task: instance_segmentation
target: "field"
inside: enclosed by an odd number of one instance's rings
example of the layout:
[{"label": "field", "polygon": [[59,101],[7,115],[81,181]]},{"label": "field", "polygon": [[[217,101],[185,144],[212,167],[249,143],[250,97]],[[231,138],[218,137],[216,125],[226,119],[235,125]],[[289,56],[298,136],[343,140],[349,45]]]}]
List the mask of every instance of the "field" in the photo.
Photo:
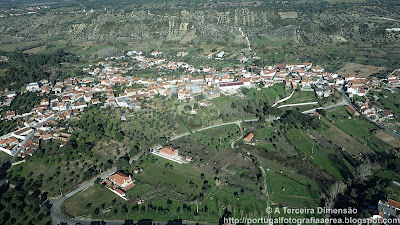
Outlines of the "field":
[{"label": "field", "polygon": [[291,104],[299,103],[316,102],[318,101],[316,97],[314,92],[312,91],[295,91],[295,92],[291,98],[286,101],[282,103],[280,103],[280,105]]},{"label": "field", "polygon": [[209,129],[205,131],[199,132],[194,133],[187,137],[187,138],[206,146],[217,149],[225,149],[225,148],[230,146],[231,142],[240,137],[241,133],[237,125],[235,124],[231,124],[233,125],[228,125],[216,128]]},{"label": "field", "polygon": [[352,155],[356,157],[359,157],[360,153],[365,154],[372,154],[373,152],[369,147],[362,144],[354,138],[341,130],[325,119],[323,117],[323,120],[324,124],[328,127],[327,129],[323,131],[324,136],[329,140],[333,142],[339,146],[344,150],[348,152]]},{"label": "field", "polygon": [[384,141],[392,146],[396,148],[400,148],[400,140],[393,136],[388,133],[381,130],[379,130],[375,135],[375,136]]},{"label": "field", "polygon": [[373,124],[366,120],[361,117],[352,119],[348,119],[349,116],[344,107],[339,107],[332,109],[328,110],[327,115],[327,117],[333,121],[335,122],[333,124],[341,130],[353,137],[359,141],[363,144],[367,144],[367,141],[373,130],[377,129],[377,127]]},{"label": "field", "polygon": [[116,204],[124,202],[124,200],[100,184],[96,184],[89,188],[82,191],[70,198],[66,200],[63,204],[62,210],[71,217],[81,216],[89,213],[93,213],[97,208],[104,211],[108,208]]},{"label": "field", "polygon": [[271,197],[272,205],[281,205],[289,207],[294,207],[298,208],[305,207],[314,207],[318,206],[319,193],[322,191],[314,181],[289,169],[274,161],[272,161],[264,158],[263,162],[267,177],[268,191]]},{"label": "field", "polygon": [[297,149],[301,150],[307,157],[317,165],[339,179],[346,179],[349,174],[351,174],[352,167],[348,163],[348,162],[344,160],[337,156],[337,154],[329,149],[324,148],[311,138],[307,135],[306,131],[295,129],[291,131],[287,134],[289,139]]},{"label": "field", "polygon": [[43,51],[46,50],[46,46],[40,46],[38,47],[32,48],[24,51],[24,53],[28,53],[35,54]]},{"label": "field", "polygon": [[247,94],[247,98],[256,100],[265,101],[265,100],[271,105],[277,101],[281,99],[286,97],[288,94],[283,85],[281,84],[276,84],[271,87],[265,88],[261,88],[261,90],[251,89],[249,90]]},{"label": "field", "polygon": [[362,77],[367,77],[373,74],[386,70],[388,68],[382,67],[378,67],[370,65],[366,65],[355,63],[346,63],[344,67],[343,67],[339,70],[336,72],[340,75],[358,75]]},{"label": "field", "polygon": [[[123,200],[110,191],[98,184],[78,194],[65,202],[64,209],[70,215],[84,216],[93,218],[126,219],[138,220],[146,218],[152,218],[159,221],[165,221],[174,218],[180,218],[186,220],[194,220],[193,213],[196,207],[196,200],[199,204],[199,213],[197,221],[217,221],[220,210],[228,205],[244,212],[249,213],[256,211],[260,213],[263,206],[263,201],[259,191],[251,191],[249,184],[246,181],[241,192],[241,187],[231,181],[219,183],[215,182],[212,174],[206,173],[203,167],[199,168],[196,164],[188,165],[181,165],[149,154],[140,158],[136,165],[143,169],[142,173],[133,175],[136,186],[128,191],[131,200],[126,201]],[[143,199],[146,203],[142,205],[137,205],[136,199]],[[133,174],[133,166],[127,171],[131,174]],[[220,179],[225,176],[219,175]]]},{"label": "field", "polygon": [[298,16],[297,12],[280,12],[278,13],[281,18],[284,19],[294,19],[298,18]]},{"label": "field", "polygon": [[26,43],[22,43],[4,44],[0,45],[0,51],[11,52],[23,49],[31,48],[31,47],[36,45],[38,43],[32,42],[24,42]]}]

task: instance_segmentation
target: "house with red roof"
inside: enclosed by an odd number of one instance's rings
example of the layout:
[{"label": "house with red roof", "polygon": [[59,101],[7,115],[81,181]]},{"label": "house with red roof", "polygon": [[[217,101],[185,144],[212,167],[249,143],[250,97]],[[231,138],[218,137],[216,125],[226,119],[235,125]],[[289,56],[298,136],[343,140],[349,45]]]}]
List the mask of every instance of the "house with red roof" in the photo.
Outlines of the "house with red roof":
[{"label": "house with red roof", "polygon": [[169,158],[175,158],[178,154],[178,150],[176,149],[174,149],[170,147],[165,147],[161,149],[160,152],[161,155],[166,157]]},{"label": "house with red roof", "polygon": [[113,174],[109,176],[105,179],[103,180],[103,184],[105,184],[107,188],[122,198],[126,200],[128,199],[126,192],[130,189],[135,186],[135,184],[130,175],[128,175],[120,171],[118,171]]},{"label": "house with red roof", "polygon": [[254,136],[254,134],[253,133],[249,133],[244,139],[244,143],[245,141],[246,143],[251,141]]}]

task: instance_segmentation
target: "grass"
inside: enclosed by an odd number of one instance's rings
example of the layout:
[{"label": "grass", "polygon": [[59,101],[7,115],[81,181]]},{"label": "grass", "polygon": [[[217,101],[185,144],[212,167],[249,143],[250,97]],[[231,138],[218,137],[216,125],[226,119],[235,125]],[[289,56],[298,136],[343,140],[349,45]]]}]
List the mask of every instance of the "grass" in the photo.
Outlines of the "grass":
[{"label": "grass", "polygon": [[[12,224],[31,224],[31,223],[28,222],[32,222],[32,224],[43,225],[45,225],[51,223],[51,217],[46,215],[47,211],[43,208],[41,208],[37,213],[34,209],[27,211],[23,211],[23,214],[20,214],[17,218],[17,220]],[[38,221],[38,217],[42,217],[42,219]],[[1,210],[0,213],[2,213]]]},{"label": "grass", "polygon": [[[228,125],[220,127],[209,129],[205,131],[199,132],[192,134],[188,137],[196,142],[206,145],[212,148],[219,149],[225,149],[225,148],[230,146],[230,144],[233,140],[237,139],[240,134],[240,130],[236,124],[230,124],[232,125]],[[220,143],[220,139],[221,141],[221,146]]]},{"label": "grass", "polygon": [[369,136],[370,137],[373,130],[377,129],[377,127],[373,124],[366,120],[361,117],[360,118],[348,119],[349,116],[344,107],[338,107],[338,108],[331,110],[327,111],[327,116],[330,120],[334,121],[334,125],[344,132],[355,138],[359,141],[364,144],[368,143]]},{"label": "grass", "polygon": [[[202,184],[201,173],[199,170],[195,170],[191,165],[178,164],[163,158],[154,156],[158,159],[156,162],[152,163],[150,159],[153,155],[148,157],[150,158],[142,161],[144,163],[138,163],[138,166],[143,169],[143,172],[134,176],[134,179],[138,180],[141,183],[147,184],[153,187],[169,187],[178,192],[187,195],[198,195],[201,191]],[[166,163],[174,165],[172,169],[164,165],[168,164]],[[205,176],[205,178],[211,182],[213,178]],[[191,180],[194,184],[193,188],[190,184]]]},{"label": "grass", "polygon": [[275,60],[283,60],[285,58],[285,54],[278,54],[274,56]]},{"label": "grass", "polygon": [[281,105],[299,103],[312,102],[316,102],[317,100],[316,96],[315,96],[314,92],[310,91],[295,91],[295,92],[291,98],[286,101],[282,103],[281,104]]},{"label": "grass", "polygon": [[23,49],[30,48],[36,45],[36,43],[32,42],[27,42],[25,43],[17,43],[1,45],[0,47],[0,51],[11,52],[13,52],[19,49]]},{"label": "grass", "polygon": [[[124,202],[124,200],[100,184],[96,184],[91,187],[82,191],[70,198],[66,200],[63,204],[62,210],[68,215],[72,217],[85,215],[91,213],[93,213],[96,208],[103,210],[113,206],[113,205]],[[115,203],[112,202],[115,201]],[[87,205],[90,204],[90,206]]]},{"label": "grass", "polygon": [[360,153],[365,154],[372,154],[373,152],[368,146],[359,142],[359,141],[343,131],[334,125],[324,118],[322,118],[322,120],[327,127],[328,128],[323,131],[323,135],[329,140],[333,142],[344,150],[348,152],[352,155],[356,157],[359,157]]},{"label": "grass", "polygon": [[271,151],[275,151],[275,149],[272,144],[268,139],[274,132],[276,128],[275,128],[272,126],[265,126],[260,129],[257,129],[255,132],[255,136],[256,138],[261,141],[257,144],[264,147],[268,150]]},{"label": "grass", "polygon": [[[65,194],[73,190],[84,180],[83,173],[85,169],[84,163],[89,163],[90,160],[87,155],[76,155],[71,156],[69,164],[67,165],[67,160],[65,155],[56,157],[48,156],[44,158],[29,159],[25,162],[11,168],[9,173],[14,177],[22,177],[26,183],[30,183],[32,178],[35,181],[39,181],[40,186],[39,189],[44,192],[48,192],[49,197],[59,196],[61,191]],[[97,154],[94,155],[100,158]]]},{"label": "grass", "polygon": [[[246,213],[261,212],[264,210],[265,206],[264,200],[260,194],[255,194],[247,189],[242,193],[240,187],[233,184],[217,186],[214,182],[212,174],[205,173],[204,179],[201,179],[201,170],[195,168],[195,165],[183,165],[175,163],[165,159],[156,157],[158,160],[152,160],[153,155],[145,155],[137,164],[144,172],[132,175],[135,180],[136,186],[129,190],[128,193],[131,198],[128,202],[121,199],[110,191],[104,188],[100,185],[95,185],[66,201],[64,208],[68,214],[85,215],[100,219],[116,219],[123,220],[127,219],[136,220],[147,218],[151,218],[157,221],[166,221],[175,218],[179,218],[184,220],[218,222],[219,214],[223,207],[231,206],[238,213],[239,209]],[[140,210],[133,210],[136,206],[136,200],[138,197],[145,200],[144,204],[138,206]],[[195,219],[194,214],[196,207],[195,200],[199,199],[199,217]],[[205,179],[209,182],[210,188],[201,191]],[[93,212],[98,206],[100,209],[100,214],[94,216]],[[183,204],[190,206],[191,210],[183,211]],[[165,167],[166,162],[173,165],[172,169]],[[122,207],[126,207],[128,212],[122,212]],[[150,206],[156,206],[157,210],[153,211]],[[198,197],[200,192],[204,193],[204,197]],[[171,200],[172,204],[167,204],[167,199]],[[117,199],[113,206],[111,202],[116,198]],[[194,185],[190,186],[189,181],[193,181]],[[133,165],[129,170],[131,174],[133,169]],[[89,202],[93,204],[87,208]],[[237,197],[233,194],[238,193]]]},{"label": "grass", "polygon": [[254,88],[249,90],[246,96],[250,99],[256,99],[265,101],[265,100],[271,105],[277,101],[281,99],[286,97],[288,93],[286,93],[284,86],[281,84],[276,84],[271,87],[267,88],[263,88],[260,90],[254,89]]},{"label": "grass", "polygon": [[[315,181],[292,170],[275,161],[263,158],[262,160],[265,171],[267,176],[268,190],[272,201],[274,205],[282,205],[290,207],[296,207],[300,208],[305,207],[317,207],[320,196],[319,194],[322,190]],[[283,186],[286,190],[282,190]]]},{"label": "grass", "polygon": [[307,135],[306,131],[297,129],[294,129],[287,134],[288,139],[290,140],[295,147],[301,151],[310,159],[317,165],[321,168],[327,171],[332,175],[340,179],[346,179],[346,175],[351,174],[352,168],[347,161],[340,157],[334,152],[329,149],[324,149],[316,142],[309,137]]}]

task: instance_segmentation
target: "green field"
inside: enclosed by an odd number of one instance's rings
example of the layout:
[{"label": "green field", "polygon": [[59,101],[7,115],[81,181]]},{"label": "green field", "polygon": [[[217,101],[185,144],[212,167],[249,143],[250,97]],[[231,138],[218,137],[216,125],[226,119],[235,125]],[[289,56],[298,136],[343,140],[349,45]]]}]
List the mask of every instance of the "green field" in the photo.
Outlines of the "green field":
[{"label": "green field", "polygon": [[330,149],[323,149],[317,142],[310,138],[304,130],[295,129],[286,134],[295,147],[305,153],[306,156],[317,165],[323,169],[327,171],[332,175],[340,179],[346,179],[353,169],[349,164],[349,163],[342,158],[338,156],[335,152],[330,152]]},{"label": "green field", "polygon": [[291,104],[299,103],[316,102],[318,101],[316,97],[314,92],[312,91],[295,91],[295,92],[291,98],[286,101],[282,103],[280,103],[280,105]]},{"label": "green field", "polygon": [[271,105],[277,101],[286,97],[289,93],[285,89],[283,84],[276,84],[271,87],[265,88],[261,88],[261,90],[251,89],[249,91],[246,96],[250,99],[265,101],[265,100]]},{"label": "green field", "polygon": [[95,184],[95,185],[78,193],[64,202],[62,207],[62,211],[71,217],[80,216],[95,212],[97,207],[98,211],[105,210],[110,207],[117,204],[124,202],[124,200],[100,184]]},{"label": "green field", "polygon": [[228,125],[216,128],[208,129],[209,130],[194,133],[187,137],[189,139],[196,142],[207,146],[212,148],[219,149],[225,149],[225,148],[230,146],[232,141],[233,141],[239,137],[240,137],[241,133],[238,126],[235,124],[230,124],[232,125]]},{"label": "green field", "polygon": [[371,135],[372,131],[378,128],[373,124],[366,120],[361,116],[359,118],[349,119],[348,120],[349,115],[346,110],[342,107],[338,107],[327,112],[327,117],[333,121],[334,121],[334,125],[346,133],[355,138],[359,141],[364,144],[367,144],[367,141]]}]

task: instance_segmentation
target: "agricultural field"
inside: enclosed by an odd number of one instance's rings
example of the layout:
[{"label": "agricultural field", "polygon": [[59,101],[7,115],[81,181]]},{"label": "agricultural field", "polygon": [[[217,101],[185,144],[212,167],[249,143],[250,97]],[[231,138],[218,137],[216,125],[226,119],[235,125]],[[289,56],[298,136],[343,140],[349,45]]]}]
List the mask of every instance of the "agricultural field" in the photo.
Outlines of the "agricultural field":
[{"label": "agricultural field", "polygon": [[326,149],[323,147],[311,137],[305,131],[301,130],[293,130],[287,134],[288,137],[295,147],[304,153],[307,158],[311,159],[314,163],[334,176],[338,178],[343,180],[347,179],[347,176],[351,173],[354,168],[345,160],[339,156],[334,152],[330,149]]},{"label": "agricultural field", "polygon": [[280,105],[290,104],[299,103],[316,102],[318,101],[316,95],[315,97],[315,93],[312,91],[295,91],[295,92],[291,98],[284,102],[279,104]]},{"label": "agricultural field", "polygon": [[70,217],[74,217],[86,215],[90,213],[101,212],[105,211],[114,205],[119,204],[124,202],[124,200],[107,189],[100,184],[96,184],[91,187],[87,189],[82,191],[70,198],[66,200],[63,204],[63,212],[70,216]]},{"label": "agricultural field", "polygon": [[390,134],[387,133],[381,130],[377,131],[379,132],[376,132],[375,136],[389,144],[395,148],[400,148],[400,140]]},{"label": "agricultural field", "polygon": [[[229,205],[248,213],[254,210],[260,209],[263,204],[262,196],[259,195],[257,190],[255,195],[244,185],[242,189],[234,183],[219,181],[215,181],[214,176],[206,172],[205,168],[197,166],[197,163],[186,165],[177,164],[165,159],[149,154],[140,158],[135,164],[141,168],[144,172],[132,175],[136,185],[128,191],[128,195],[131,197],[129,201],[124,201],[110,191],[98,184],[82,192],[65,202],[64,209],[69,214],[74,213],[81,216],[89,216],[93,218],[97,218],[130,219],[137,220],[149,217],[159,221],[162,221],[178,217],[184,219],[191,220],[195,218],[196,200],[199,202],[199,214],[197,218],[200,221],[215,221],[222,207]],[[146,202],[142,205],[137,205],[136,200],[141,199]],[[134,165],[126,172],[133,174]],[[103,196],[101,199],[95,196]],[[76,209],[78,205],[80,209]]]},{"label": "agricultural field", "polygon": [[25,183],[26,186],[30,186],[34,190],[38,189],[44,192],[48,192],[48,195],[52,197],[58,196],[62,193],[67,193],[77,188],[79,183],[89,178],[84,172],[86,167],[90,162],[90,158],[77,154],[69,157],[76,159],[69,162],[68,163],[65,156],[59,157],[49,157],[46,159],[39,159],[31,160],[13,167],[12,168],[9,175],[14,180]]},{"label": "agricultural field", "polygon": [[[328,110],[326,118],[336,127],[345,133],[352,137],[364,146],[355,147],[359,144],[348,137],[344,139],[349,141],[354,144],[354,149],[359,149],[359,153],[374,154],[370,151],[379,152],[385,149],[390,149],[394,148],[387,143],[375,136],[375,132],[380,132],[380,130],[372,123],[363,118],[363,116],[352,118],[343,107],[339,107],[332,109]],[[334,128],[327,122],[328,126],[331,127],[331,135],[329,135],[329,130],[327,134],[328,138],[336,139],[333,132]],[[340,140],[338,140],[338,145],[342,146],[346,149],[348,148],[351,149],[350,145],[344,146],[344,143],[340,144]],[[352,154],[356,153],[358,151],[353,151]]]},{"label": "agricultural field", "polygon": [[332,121],[334,125],[346,133],[355,138],[362,143],[366,144],[368,139],[373,131],[377,129],[375,125],[366,120],[361,116],[358,118],[348,118],[350,117],[346,110],[342,107],[338,107],[333,109],[328,110],[327,114],[327,118],[328,118]]},{"label": "agricultural field", "polygon": [[388,68],[384,67],[378,67],[370,65],[364,65],[356,63],[346,63],[344,67],[343,67],[339,70],[336,72],[340,75],[357,75],[361,77],[367,77],[385,70]]},{"label": "agricultural field", "polygon": [[271,87],[266,88],[262,88],[258,90],[253,88],[254,89],[250,89],[246,95],[249,99],[262,101],[266,101],[271,105],[276,102],[286,97],[290,94],[290,91],[285,89],[283,84],[276,84]]}]

